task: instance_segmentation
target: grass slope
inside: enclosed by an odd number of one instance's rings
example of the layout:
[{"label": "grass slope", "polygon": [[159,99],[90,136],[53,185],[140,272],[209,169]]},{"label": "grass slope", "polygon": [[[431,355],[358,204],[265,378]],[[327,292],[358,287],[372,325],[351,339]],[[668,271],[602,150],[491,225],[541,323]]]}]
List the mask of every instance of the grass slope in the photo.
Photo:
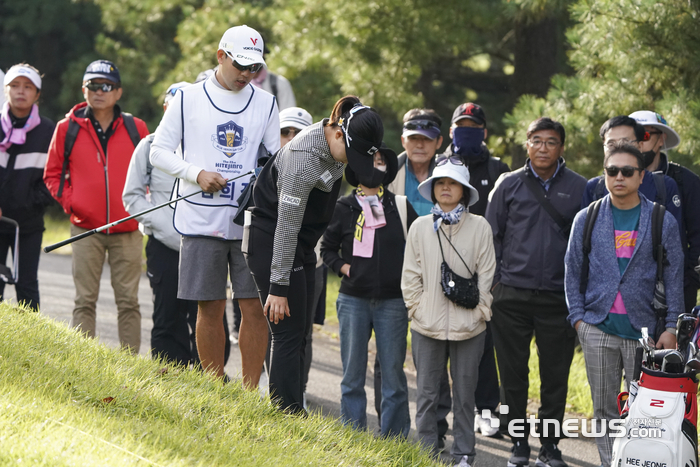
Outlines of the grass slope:
[{"label": "grass slope", "polygon": [[39,314],[25,312],[2,303],[0,309],[0,411],[0,465],[23,463],[57,466],[91,465],[232,466],[280,465],[391,466],[437,465],[413,443],[376,439],[370,433],[354,431],[315,413],[306,419],[282,414],[254,392],[245,391],[236,383],[224,385],[198,371],[177,368],[108,348],[94,340],[82,338],[78,333]]}]

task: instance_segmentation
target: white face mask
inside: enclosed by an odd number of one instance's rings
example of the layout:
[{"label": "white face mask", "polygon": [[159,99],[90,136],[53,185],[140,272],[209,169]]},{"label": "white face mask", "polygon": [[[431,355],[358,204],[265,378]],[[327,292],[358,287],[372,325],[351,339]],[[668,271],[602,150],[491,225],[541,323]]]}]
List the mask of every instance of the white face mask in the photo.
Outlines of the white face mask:
[{"label": "white face mask", "polygon": [[382,165],[380,166],[375,166],[375,169],[381,171],[381,172],[385,172],[387,171],[387,167],[386,165]]}]

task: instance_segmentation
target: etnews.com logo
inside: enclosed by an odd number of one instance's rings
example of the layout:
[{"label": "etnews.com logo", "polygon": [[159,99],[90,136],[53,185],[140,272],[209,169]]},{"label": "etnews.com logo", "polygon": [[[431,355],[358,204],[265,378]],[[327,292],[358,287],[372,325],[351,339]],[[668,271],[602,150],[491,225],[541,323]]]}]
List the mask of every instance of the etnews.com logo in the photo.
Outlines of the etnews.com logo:
[{"label": "etnews.com logo", "polygon": [[[527,436],[548,438],[553,437],[576,437],[580,436],[594,438],[608,436],[614,438],[620,437],[643,438],[661,438],[664,429],[661,425],[661,420],[652,418],[636,419],[591,420],[571,418],[560,423],[558,419],[538,419],[532,414],[526,419],[512,419],[508,424],[507,431],[510,436],[519,437]],[[482,417],[486,420],[490,420],[491,427],[500,428],[500,421],[498,417],[491,417],[491,410],[482,410]],[[500,413],[506,416],[509,412],[509,407],[501,404]]]}]

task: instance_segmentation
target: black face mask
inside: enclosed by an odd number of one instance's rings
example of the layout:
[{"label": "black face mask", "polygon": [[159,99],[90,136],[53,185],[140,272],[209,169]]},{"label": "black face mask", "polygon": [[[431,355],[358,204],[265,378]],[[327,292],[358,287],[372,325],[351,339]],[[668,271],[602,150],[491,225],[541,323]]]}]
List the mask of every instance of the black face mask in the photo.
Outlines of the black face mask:
[{"label": "black face mask", "polygon": [[379,187],[382,183],[386,175],[386,172],[374,168],[371,177],[363,176],[358,176],[359,183],[368,188],[375,188]]},{"label": "black face mask", "polygon": [[652,164],[656,155],[655,151],[651,150],[652,151],[646,151],[642,153],[644,168],[645,168]]}]

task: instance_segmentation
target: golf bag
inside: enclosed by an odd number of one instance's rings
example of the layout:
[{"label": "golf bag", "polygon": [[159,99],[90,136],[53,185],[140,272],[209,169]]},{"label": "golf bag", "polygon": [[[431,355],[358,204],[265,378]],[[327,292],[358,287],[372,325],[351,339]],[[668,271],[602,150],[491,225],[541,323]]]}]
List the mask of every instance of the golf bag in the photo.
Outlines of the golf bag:
[{"label": "golf bag", "polygon": [[691,314],[679,315],[677,331],[678,350],[656,350],[645,329],[642,330],[642,347],[638,348],[633,379],[629,393],[623,392],[617,397],[621,417],[624,421],[625,435],[614,440],[611,466],[616,467],[630,466],[655,467],[698,467],[697,434],[697,398],[698,382],[697,375],[700,370],[700,354],[698,350],[698,313],[700,307],[696,307]]}]

